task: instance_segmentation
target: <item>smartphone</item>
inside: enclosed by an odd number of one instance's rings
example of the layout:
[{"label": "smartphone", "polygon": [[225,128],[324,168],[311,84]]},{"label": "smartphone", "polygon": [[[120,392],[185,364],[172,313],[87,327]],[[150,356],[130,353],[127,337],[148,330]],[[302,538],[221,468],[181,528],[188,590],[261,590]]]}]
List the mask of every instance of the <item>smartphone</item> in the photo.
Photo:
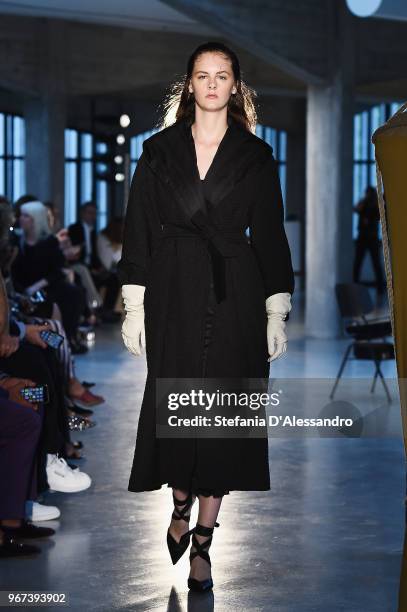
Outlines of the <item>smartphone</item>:
[{"label": "smartphone", "polygon": [[63,336],[51,330],[43,330],[40,332],[40,336],[44,341],[49,346],[55,349],[58,349],[64,340]]},{"label": "smartphone", "polygon": [[33,305],[34,304],[38,304],[43,303],[47,300],[46,299],[44,292],[40,290],[38,290],[29,298]]},{"label": "smartphone", "polygon": [[47,403],[49,400],[48,385],[39,385],[34,387],[25,387],[20,390],[21,397],[27,401],[34,404],[39,403]]}]

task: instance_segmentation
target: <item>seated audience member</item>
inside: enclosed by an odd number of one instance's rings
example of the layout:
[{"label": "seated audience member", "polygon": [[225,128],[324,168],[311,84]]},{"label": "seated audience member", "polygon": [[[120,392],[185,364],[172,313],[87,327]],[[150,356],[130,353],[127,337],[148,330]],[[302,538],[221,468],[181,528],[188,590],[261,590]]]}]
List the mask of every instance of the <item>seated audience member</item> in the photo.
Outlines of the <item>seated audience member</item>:
[{"label": "seated audience member", "polygon": [[[43,202],[47,210],[48,218],[48,223],[51,230],[54,235],[58,236],[59,232],[63,232],[67,234],[67,230],[62,227],[60,221],[60,217],[58,209],[53,202]],[[38,199],[35,200],[38,201]]]},{"label": "seated audience member", "polygon": [[67,447],[70,443],[67,414],[64,392],[64,384],[61,378],[58,361],[54,349],[48,347],[40,336],[40,330],[47,326],[21,325],[12,320],[9,329],[7,297],[1,275],[0,277],[0,352],[0,370],[12,377],[29,379],[40,385],[46,385],[48,389],[49,402],[44,405],[44,415],[40,441],[41,457],[39,461],[40,466],[44,465],[44,471],[39,471],[39,480],[38,487],[39,491],[45,491],[49,487],[54,490],[65,492],[75,492],[83,490],[90,486],[91,480],[88,475],[78,470],[72,470],[65,461]]},{"label": "seated audience member", "polygon": [[117,264],[121,258],[123,235],[123,220],[119,217],[114,217],[102,231],[97,235],[97,250],[100,261],[106,270],[116,272]]},{"label": "seated audience member", "polygon": [[80,221],[69,226],[68,230],[72,245],[81,245],[80,262],[85,264],[89,268],[94,282],[97,289],[104,288],[105,292],[103,303],[103,310],[101,313],[102,320],[107,322],[118,320],[119,316],[115,316],[112,312],[115,305],[118,293],[119,287],[116,275],[105,269],[100,260],[97,247],[97,236],[95,227],[97,214],[97,208],[93,202],[87,202],[81,206],[80,215]]},{"label": "seated audience member", "polygon": [[49,227],[59,241],[59,245],[66,261],[74,271],[80,283],[86,291],[87,305],[87,321],[91,326],[96,322],[96,318],[94,314],[94,309],[102,307],[103,301],[95,285],[88,267],[84,264],[79,262],[82,254],[82,247],[79,245],[72,245],[68,229],[60,227],[59,220],[59,212],[51,202],[45,203],[47,210]]},{"label": "seated audience member", "polygon": [[87,202],[81,206],[80,213],[80,220],[68,227],[69,236],[71,240],[72,245],[79,245],[81,249],[79,260],[90,268],[94,273],[100,269],[100,261],[97,255],[96,244],[96,229],[95,229],[97,214],[97,210],[96,205],[92,202]]},{"label": "seated audience member", "polygon": [[[117,275],[117,265],[121,257],[123,236],[123,219],[119,217],[114,217],[108,224],[106,228],[99,233],[97,237],[97,250],[99,258],[105,270],[112,274],[110,294],[106,295],[105,304],[106,308],[115,311],[120,291],[120,287]],[[114,284],[116,281],[116,291],[114,291]]]},{"label": "seated audience member", "polygon": [[86,303],[85,292],[83,288],[74,284],[73,280],[72,271],[67,271],[65,259],[60,249],[58,239],[52,235],[48,223],[47,208],[40,202],[32,202],[21,205],[20,211],[20,226],[23,232],[19,246],[19,251],[11,266],[11,274],[16,290],[23,291],[30,296],[40,290],[45,292],[48,299],[58,305],[70,345],[75,350],[79,342],[77,332],[81,314],[85,311]]},{"label": "seated audience member", "polygon": [[15,225],[17,229],[19,227],[19,223],[20,209],[23,204],[31,202],[38,201],[38,199],[36,196],[29,194],[25,194],[21,196],[15,202],[13,206],[14,213],[16,218],[16,223]]},{"label": "seated audience member", "polygon": [[[29,298],[16,293],[9,275],[7,276],[6,285],[8,299],[12,306],[14,314],[17,320],[30,325],[48,325],[51,330],[62,336],[63,340],[56,353],[61,369],[61,374],[65,385],[64,392],[71,402],[73,412],[79,408],[74,402],[86,407],[94,406],[104,402],[104,398],[91,392],[82,385],[75,374],[75,365],[63,325],[59,320],[42,317],[35,313],[36,308],[31,302]],[[4,198],[0,198],[0,240],[0,271],[5,270],[8,275],[13,254],[10,244],[8,228],[13,225],[13,214],[9,202]]]},{"label": "seated audience member", "polygon": [[0,558],[30,555],[39,553],[41,549],[35,546],[20,542],[20,540],[46,537],[56,534],[53,529],[36,526],[25,519],[27,500],[36,499],[37,495],[35,458],[42,425],[42,416],[39,410],[39,406],[28,402],[23,399],[20,392],[23,387],[32,387],[36,385],[32,380],[12,378],[0,373]]}]

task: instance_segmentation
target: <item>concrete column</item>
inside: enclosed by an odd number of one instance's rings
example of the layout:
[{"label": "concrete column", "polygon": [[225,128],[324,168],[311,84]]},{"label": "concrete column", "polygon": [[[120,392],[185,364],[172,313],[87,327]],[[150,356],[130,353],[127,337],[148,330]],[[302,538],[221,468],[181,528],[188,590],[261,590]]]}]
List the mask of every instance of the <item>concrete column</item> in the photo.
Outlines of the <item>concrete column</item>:
[{"label": "concrete column", "polygon": [[42,201],[51,201],[59,208],[62,220],[64,217],[63,213],[64,199],[64,131],[66,124],[66,110],[65,99],[58,96],[44,96],[39,98],[27,100],[24,113],[26,122],[26,140],[27,144],[26,159],[26,181],[28,193],[35,195]]},{"label": "concrete column", "polygon": [[290,221],[296,219],[295,226],[299,225],[299,231],[294,233],[296,237],[294,245],[290,243],[293,257],[293,262],[296,274],[296,290],[304,290],[304,278],[305,260],[304,247],[305,241],[304,237],[305,231],[304,225],[305,217],[305,150],[306,146],[305,131],[301,132],[295,133],[288,132],[287,137],[287,166],[286,189],[286,199],[285,203],[286,215],[286,219]]},{"label": "concrete column", "polygon": [[305,211],[305,157],[306,143],[305,132],[295,133],[287,132],[287,168],[286,191],[286,213],[291,216],[294,215],[302,219]]},{"label": "concrete column", "polygon": [[64,219],[64,130],[66,126],[67,102],[67,92],[69,92],[69,71],[67,65],[67,51],[68,46],[67,27],[65,22],[45,19],[42,23],[41,35],[38,39],[38,49],[41,60],[38,75],[38,89],[40,93],[37,98],[26,98],[24,113],[26,120],[26,139],[27,143],[26,160],[27,191],[43,200],[50,200],[57,206],[60,212],[60,218]]},{"label": "concrete column", "polygon": [[333,57],[333,77],[327,86],[310,86],[308,90],[306,163],[306,292],[305,333],[310,336],[321,338],[337,337],[341,332],[341,323],[335,295],[335,284],[339,282],[351,282],[351,273],[353,252],[352,229],[353,139],[353,30],[346,15],[339,11],[336,22],[337,50]]}]

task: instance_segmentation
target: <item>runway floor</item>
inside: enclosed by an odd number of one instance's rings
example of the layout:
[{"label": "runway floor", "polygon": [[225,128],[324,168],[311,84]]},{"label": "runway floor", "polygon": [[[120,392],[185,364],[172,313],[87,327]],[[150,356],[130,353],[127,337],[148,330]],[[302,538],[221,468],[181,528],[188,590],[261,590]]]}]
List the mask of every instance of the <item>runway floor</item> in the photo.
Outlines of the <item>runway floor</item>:
[{"label": "runway floor", "polygon": [[[373,403],[369,392],[372,364],[352,361],[345,371],[345,376],[358,382],[358,409],[380,423],[382,435],[369,437],[270,437],[271,492],[233,492],[223,500],[211,549],[212,571],[215,585],[213,593],[205,596],[189,595],[186,583],[189,569],[187,554],[173,567],[166,546],[166,533],[172,509],[170,490],[164,486],[160,491],[134,494],[126,491],[146,370],[145,358],[132,358],[121,345],[119,326],[98,332],[97,341],[90,355],[75,359],[80,379],[97,381],[97,391],[106,396],[107,403],[94,409],[95,428],[72,436],[85,442],[84,459],[77,464],[93,477],[92,488],[77,494],[51,493],[45,501],[61,508],[61,520],[46,523],[58,530],[54,537],[41,543],[42,554],[34,559],[0,561],[1,590],[29,590],[67,593],[70,609],[86,610],[183,611],[209,611],[336,612],[396,612],[403,547],[404,525],[405,467],[398,398],[388,407],[382,388],[378,383]],[[329,379],[335,377],[347,340],[303,340],[301,319],[291,318],[288,354],[273,367],[273,375],[279,378]],[[383,370],[390,383],[394,383],[395,363],[387,362]],[[345,400],[349,381],[341,382],[336,400]]]}]

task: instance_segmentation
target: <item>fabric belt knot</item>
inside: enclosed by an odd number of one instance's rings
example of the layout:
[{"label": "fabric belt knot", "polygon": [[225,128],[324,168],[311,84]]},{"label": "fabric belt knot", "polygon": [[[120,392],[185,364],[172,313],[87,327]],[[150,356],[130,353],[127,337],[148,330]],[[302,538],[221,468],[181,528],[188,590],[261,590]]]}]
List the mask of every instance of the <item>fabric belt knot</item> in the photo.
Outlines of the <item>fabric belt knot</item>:
[{"label": "fabric belt knot", "polygon": [[215,227],[212,223],[196,213],[191,220],[194,224],[197,230],[190,229],[176,224],[164,224],[162,227],[163,237],[173,237],[177,238],[190,237],[200,237],[206,242],[210,257],[213,277],[214,290],[217,303],[222,302],[226,297],[226,266],[225,259],[237,256],[240,251],[238,241],[233,242],[230,238],[245,240],[245,235],[244,230],[226,230]]}]

